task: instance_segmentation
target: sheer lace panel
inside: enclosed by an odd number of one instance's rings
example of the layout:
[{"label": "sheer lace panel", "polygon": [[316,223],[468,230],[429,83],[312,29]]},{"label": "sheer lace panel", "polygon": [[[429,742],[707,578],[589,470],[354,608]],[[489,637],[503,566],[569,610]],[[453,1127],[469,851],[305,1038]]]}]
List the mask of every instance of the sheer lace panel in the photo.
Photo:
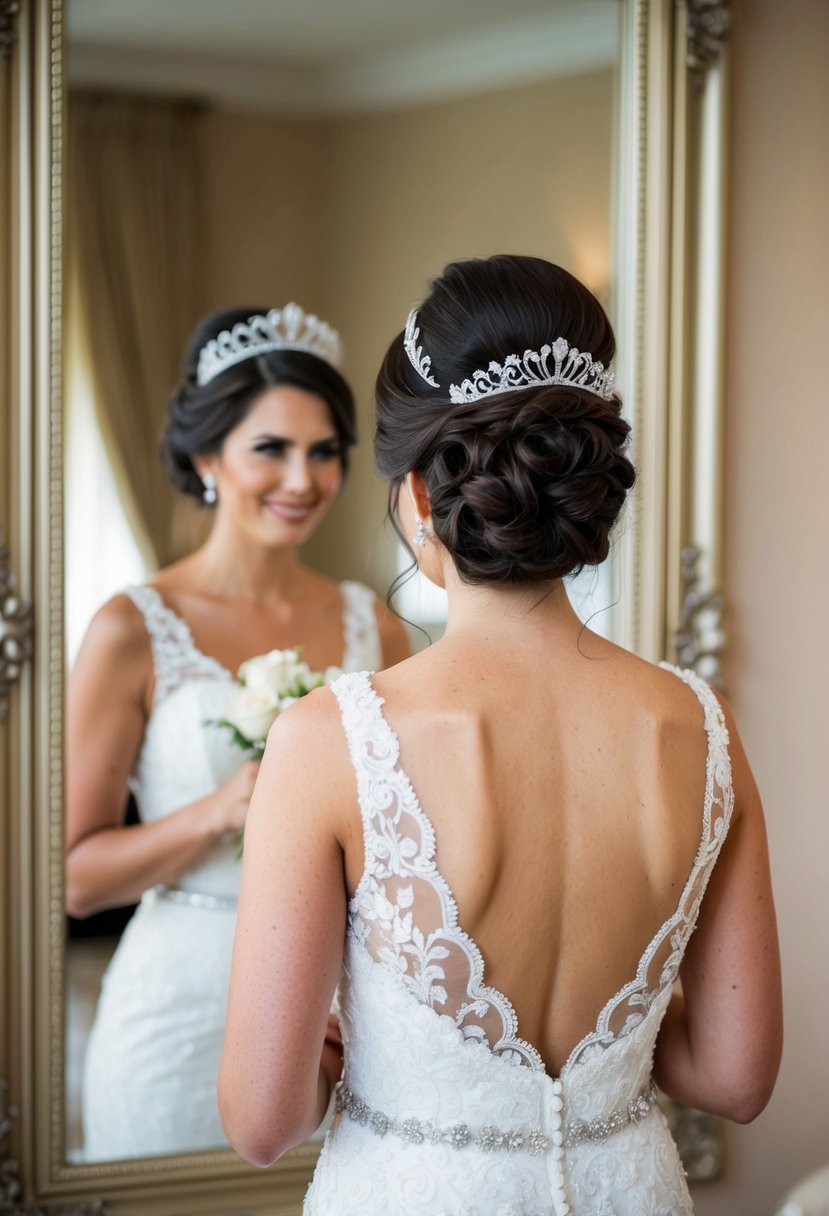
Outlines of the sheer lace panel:
[{"label": "sheer lace panel", "polygon": [[151,641],[156,680],[154,700],[157,705],[186,679],[196,677],[231,678],[231,674],[215,659],[201,652],[196,646],[190,629],[186,622],[166,605],[156,589],[147,585],[126,587],[122,593],[127,595],[141,612]]},{"label": "sheer lace panel", "polygon": [[[419,1002],[451,1017],[467,1038],[479,1041],[508,1062],[545,1070],[538,1051],[518,1036],[516,1016],[507,996],[484,984],[484,965],[480,950],[458,924],[457,907],[446,882],[434,863],[436,835],[399,763],[399,742],[382,713],[383,700],[374,690],[365,672],[342,677],[332,686],[339,703],[356,775],[365,839],[365,870],[349,907],[349,933],[378,962],[392,969]],[[574,1048],[564,1068],[569,1070],[587,1051],[603,1050],[641,1024],[659,993],[673,983],[698,914],[701,898],[728,827],[732,804],[728,736],[719,705],[709,687],[691,672],[680,672],[702,703],[708,740],[707,773],[702,834],[694,864],[673,917],[664,923],[645,950],[634,978],[605,1005],[595,1029]]]}]

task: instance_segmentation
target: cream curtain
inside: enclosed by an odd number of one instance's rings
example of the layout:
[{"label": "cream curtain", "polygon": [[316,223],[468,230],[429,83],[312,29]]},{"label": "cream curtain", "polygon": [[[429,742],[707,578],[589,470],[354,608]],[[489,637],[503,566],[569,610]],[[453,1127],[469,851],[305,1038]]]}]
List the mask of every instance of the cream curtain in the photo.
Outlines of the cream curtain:
[{"label": "cream curtain", "polygon": [[151,567],[162,565],[176,556],[174,494],[159,463],[158,449],[167,400],[177,377],[188,337],[200,313],[201,196],[198,159],[198,107],[185,103],[76,92],[70,94],[68,144],[68,318],[89,368],[98,422],[130,525]]}]

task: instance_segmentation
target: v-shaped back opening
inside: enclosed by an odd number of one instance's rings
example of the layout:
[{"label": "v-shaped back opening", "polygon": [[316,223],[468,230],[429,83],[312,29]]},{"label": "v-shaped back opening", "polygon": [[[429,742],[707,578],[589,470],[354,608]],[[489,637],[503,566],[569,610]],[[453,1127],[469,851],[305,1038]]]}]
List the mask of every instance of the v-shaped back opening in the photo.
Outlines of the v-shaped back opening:
[{"label": "v-shaped back opening", "polygon": [[[507,994],[485,983],[485,955],[461,923],[455,898],[435,859],[437,845],[435,831],[401,762],[399,737],[383,712],[384,700],[365,673],[338,681],[333,688],[339,700],[357,778],[364,833],[364,870],[350,903],[350,919],[361,943],[378,962],[393,966],[418,1001],[452,1017],[465,1037],[484,1042],[493,1053],[553,1076],[564,1076],[592,1043],[605,1047],[630,1033],[643,1019],[657,993],[673,982],[695,922],[699,904],[728,825],[732,799],[725,727],[720,708],[707,685],[692,673],[673,670],[689,685],[702,705],[707,742],[706,781],[699,840],[692,865],[674,912],[661,924],[643,950],[634,975],[605,1002],[593,1028],[572,1047],[559,1074],[547,1068],[540,1050],[520,1036],[516,1013]],[[716,807],[721,824],[715,826],[711,817]]]}]

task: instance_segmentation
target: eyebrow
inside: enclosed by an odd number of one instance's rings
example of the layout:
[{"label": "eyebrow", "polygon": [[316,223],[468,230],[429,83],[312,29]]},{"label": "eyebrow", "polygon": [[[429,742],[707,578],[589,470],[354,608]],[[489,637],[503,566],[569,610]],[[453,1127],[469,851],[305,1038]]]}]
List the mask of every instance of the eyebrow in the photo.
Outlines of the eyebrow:
[{"label": "eyebrow", "polygon": [[[264,442],[277,443],[287,446],[296,446],[295,440],[269,433],[263,433],[253,437],[251,442],[256,443]],[[310,446],[313,447],[335,443],[339,443],[339,437],[335,432],[328,436],[314,441]]]}]

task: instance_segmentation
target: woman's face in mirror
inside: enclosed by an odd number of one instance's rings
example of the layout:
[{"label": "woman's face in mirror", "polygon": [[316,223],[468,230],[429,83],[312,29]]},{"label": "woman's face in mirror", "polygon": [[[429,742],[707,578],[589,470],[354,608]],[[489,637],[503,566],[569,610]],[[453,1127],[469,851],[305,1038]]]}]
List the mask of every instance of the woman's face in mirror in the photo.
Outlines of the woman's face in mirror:
[{"label": "woman's face in mirror", "polygon": [[329,407],[321,396],[290,385],[265,388],[255,399],[244,419],[226,436],[220,452],[200,457],[195,461],[200,477],[210,473],[215,477],[218,500],[217,510],[249,538],[268,547],[298,546],[307,540],[323,517],[342,486],[343,478],[340,443]]}]

